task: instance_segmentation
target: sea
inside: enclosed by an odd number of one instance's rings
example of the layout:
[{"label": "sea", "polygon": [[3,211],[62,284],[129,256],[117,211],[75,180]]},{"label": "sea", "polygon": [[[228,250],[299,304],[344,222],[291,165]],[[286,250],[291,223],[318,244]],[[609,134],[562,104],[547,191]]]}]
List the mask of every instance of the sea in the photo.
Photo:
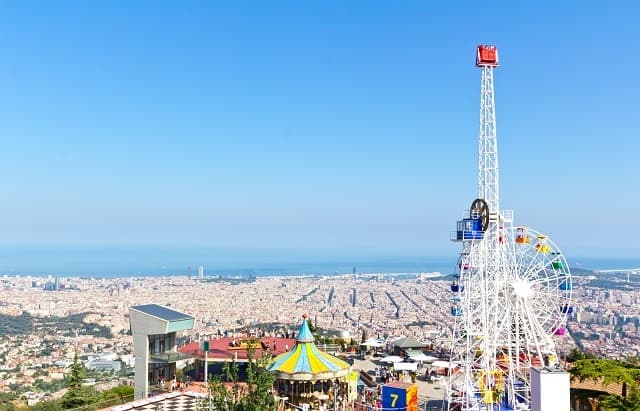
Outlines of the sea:
[{"label": "sea", "polygon": [[[0,247],[0,275],[22,275],[45,276],[51,275],[108,278],[139,276],[156,276],[197,275],[200,265],[207,276],[234,276],[245,277],[303,275],[326,275],[396,273],[439,273],[447,275],[455,272],[458,255],[454,251],[450,255],[400,256],[368,255],[356,254],[350,257],[346,252],[339,255],[280,250],[276,252],[267,250],[244,251],[212,249],[193,247],[75,247],[14,247]],[[640,257],[581,257],[567,256],[569,266],[576,271],[640,269]]]}]

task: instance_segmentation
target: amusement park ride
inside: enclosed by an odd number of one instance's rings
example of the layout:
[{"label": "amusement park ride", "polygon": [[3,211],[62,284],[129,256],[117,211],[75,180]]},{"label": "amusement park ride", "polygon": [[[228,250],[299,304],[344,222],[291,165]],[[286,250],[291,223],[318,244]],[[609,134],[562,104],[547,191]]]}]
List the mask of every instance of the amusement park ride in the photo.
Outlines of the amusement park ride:
[{"label": "amusement park ride", "polygon": [[481,70],[480,132],[478,146],[478,197],[472,203],[468,214],[459,222],[451,240],[462,243],[462,247],[454,281],[451,285],[452,301],[451,313],[454,319],[451,353],[450,375],[446,385],[446,402],[449,410],[532,410],[536,408],[536,396],[540,397],[540,387],[532,387],[533,375],[539,369],[554,370],[559,365],[553,337],[564,335],[566,318],[573,310],[571,303],[572,284],[568,264],[558,247],[546,236],[529,228],[513,225],[513,211],[499,209],[499,176],[494,95],[494,70],[498,65],[498,53],[495,46],[482,45],[477,47],[476,64]]}]

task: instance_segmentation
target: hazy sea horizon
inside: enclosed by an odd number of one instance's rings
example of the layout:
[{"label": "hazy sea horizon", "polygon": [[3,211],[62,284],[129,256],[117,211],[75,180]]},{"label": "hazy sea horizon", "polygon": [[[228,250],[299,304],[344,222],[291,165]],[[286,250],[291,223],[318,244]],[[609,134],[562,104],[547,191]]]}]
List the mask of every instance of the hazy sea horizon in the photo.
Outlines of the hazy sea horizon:
[{"label": "hazy sea horizon", "polygon": [[[0,275],[22,275],[45,276],[51,275],[108,278],[136,276],[166,276],[197,275],[199,265],[204,266],[205,275],[262,276],[314,274],[329,275],[356,273],[362,274],[379,273],[422,273],[439,272],[443,274],[454,273],[458,255],[454,253],[442,256],[404,256],[364,255],[360,253],[338,255],[326,252],[326,256],[291,250],[266,251],[240,251],[200,248],[108,247],[0,247]],[[593,270],[640,268],[640,257],[568,257],[569,266],[574,269]]]}]

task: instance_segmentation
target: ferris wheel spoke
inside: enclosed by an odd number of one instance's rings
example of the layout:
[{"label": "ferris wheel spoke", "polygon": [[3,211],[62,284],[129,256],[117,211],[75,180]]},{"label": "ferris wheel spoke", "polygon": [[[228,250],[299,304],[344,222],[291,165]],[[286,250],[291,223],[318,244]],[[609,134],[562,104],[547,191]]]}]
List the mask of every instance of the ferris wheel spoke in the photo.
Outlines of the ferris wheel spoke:
[{"label": "ferris wheel spoke", "polygon": [[533,338],[533,342],[536,348],[537,353],[542,353],[542,341],[540,341],[540,337],[547,331],[543,331],[542,328],[537,320],[537,315],[534,315],[527,304],[525,304],[525,314],[528,324],[528,328]]},{"label": "ferris wheel spoke", "polygon": [[528,255],[523,255],[519,260],[517,266],[516,264],[516,269],[519,273],[522,278],[529,278],[535,274],[536,272],[540,270],[541,266],[539,261],[535,260],[532,256]]},{"label": "ferris wheel spoke", "polygon": [[559,285],[564,278],[564,277],[559,275],[555,273],[551,274],[553,275],[543,276],[539,276],[535,279],[531,280],[531,284],[536,286],[540,285],[544,285],[555,284],[559,286]]}]

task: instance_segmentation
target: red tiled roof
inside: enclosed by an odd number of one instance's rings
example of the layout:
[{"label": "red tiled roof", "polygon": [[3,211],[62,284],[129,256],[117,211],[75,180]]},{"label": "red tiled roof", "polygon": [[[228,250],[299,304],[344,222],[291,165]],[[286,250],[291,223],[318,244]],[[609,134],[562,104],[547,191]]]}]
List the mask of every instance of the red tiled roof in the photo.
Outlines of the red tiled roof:
[{"label": "red tiled roof", "polygon": [[[239,337],[235,338],[229,337],[224,338],[209,340],[209,345],[208,360],[213,361],[232,360],[237,352],[237,359],[242,361],[247,359],[246,353],[246,349],[232,349],[230,344],[234,339],[238,342],[249,339],[245,337]],[[269,351],[274,357],[286,351],[284,348],[288,346],[289,351],[294,346],[296,342],[295,338],[264,337],[259,340],[269,347]],[[202,350],[200,342],[193,342],[181,347],[177,351],[196,356],[201,359],[204,359],[204,351]],[[263,351],[261,347],[257,347],[254,355],[257,359],[262,355]],[[273,343],[276,342],[276,349],[273,351]]]}]

